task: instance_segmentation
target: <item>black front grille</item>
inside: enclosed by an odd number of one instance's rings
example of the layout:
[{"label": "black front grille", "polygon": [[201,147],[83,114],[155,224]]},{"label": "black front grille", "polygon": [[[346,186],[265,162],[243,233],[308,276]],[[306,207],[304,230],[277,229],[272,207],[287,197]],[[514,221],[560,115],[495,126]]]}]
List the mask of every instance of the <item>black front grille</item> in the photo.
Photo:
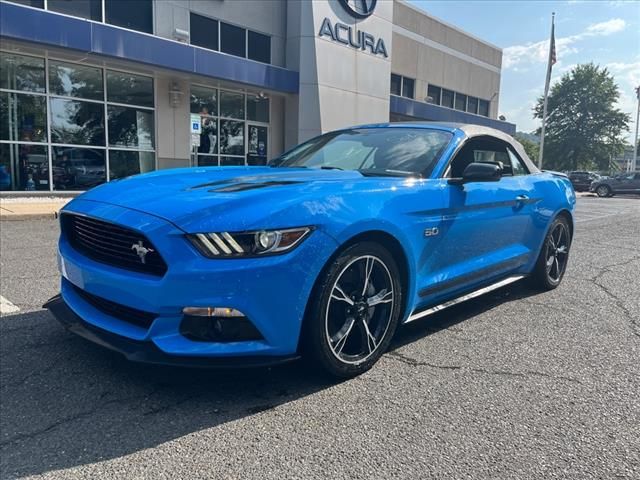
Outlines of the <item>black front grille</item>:
[{"label": "black front grille", "polygon": [[[71,246],[79,252],[96,261],[126,269],[158,276],[164,275],[167,270],[167,265],[151,242],[142,234],[134,230],[90,217],[71,214],[63,214],[61,218],[61,226],[64,233]],[[149,250],[144,257],[144,264],[138,254],[134,245],[139,245]]]},{"label": "black front grille", "polygon": [[153,321],[157,316],[156,314],[136,309],[119,304],[94,295],[87,292],[74,285],[72,285],[75,292],[88,303],[98,310],[105,314],[126,322],[130,323],[143,328],[148,329]]}]

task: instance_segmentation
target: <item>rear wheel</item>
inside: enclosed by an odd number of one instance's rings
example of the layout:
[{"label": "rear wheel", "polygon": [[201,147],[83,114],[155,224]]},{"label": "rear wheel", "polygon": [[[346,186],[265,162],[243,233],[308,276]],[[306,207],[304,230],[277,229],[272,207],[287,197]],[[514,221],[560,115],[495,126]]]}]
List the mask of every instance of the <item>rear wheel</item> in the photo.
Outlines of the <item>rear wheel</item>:
[{"label": "rear wheel", "polygon": [[545,290],[555,289],[561,282],[567,267],[571,242],[571,237],[569,223],[565,217],[559,215],[553,222],[546,236],[535,267],[531,277],[531,282],[534,287]]},{"label": "rear wheel", "polygon": [[360,374],[367,370],[378,360],[388,347],[399,321],[403,296],[398,266],[388,251],[379,245],[371,242],[362,242],[343,251],[324,273],[314,293],[305,323],[304,338],[305,354],[320,368],[334,377],[347,378]]},{"label": "rear wheel", "polygon": [[599,197],[607,197],[611,196],[611,188],[606,185],[602,185],[597,187],[596,192]]}]

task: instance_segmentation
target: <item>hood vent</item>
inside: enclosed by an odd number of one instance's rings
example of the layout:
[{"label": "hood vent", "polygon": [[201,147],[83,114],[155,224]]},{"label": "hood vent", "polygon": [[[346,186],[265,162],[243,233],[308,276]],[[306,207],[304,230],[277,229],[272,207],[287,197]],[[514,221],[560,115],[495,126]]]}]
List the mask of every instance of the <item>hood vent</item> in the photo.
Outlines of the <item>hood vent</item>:
[{"label": "hood vent", "polygon": [[220,193],[229,193],[238,192],[257,189],[276,186],[282,186],[295,184],[302,183],[297,181],[267,181],[269,182],[255,183],[238,183],[225,186],[218,188],[211,189],[209,192]]}]

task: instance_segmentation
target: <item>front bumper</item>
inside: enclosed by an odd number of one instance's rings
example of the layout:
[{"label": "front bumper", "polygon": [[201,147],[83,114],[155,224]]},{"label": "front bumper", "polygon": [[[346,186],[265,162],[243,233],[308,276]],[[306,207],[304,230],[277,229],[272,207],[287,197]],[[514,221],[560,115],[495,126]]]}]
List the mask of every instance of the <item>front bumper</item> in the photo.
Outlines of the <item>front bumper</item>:
[{"label": "front bumper", "polygon": [[[266,364],[272,356],[276,361],[296,355],[303,317],[315,281],[325,263],[337,247],[336,241],[319,230],[314,231],[298,248],[284,255],[247,259],[210,259],[203,257],[185,237],[185,232],[166,221],[155,216],[109,204],[76,199],[65,207],[65,212],[87,215],[128,227],[143,233],[161,253],[168,266],[167,272],[160,278],[97,262],[77,252],[62,235],[59,244],[59,268],[62,275],[61,299],[69,310],[82,321],[83,330],[98,330],[106,340],[97,343],[117,344],[122,352],[121,344],[134,345],[136,350],[151,348],[167,356],[176,357],[176,361],[155,363],[178,363],[205,358],[207,362],[220,358],[226,363],[234,363],[237,357],[265,357]],[[195,341],[183,336],[180,331],[183,307],[227,307],[242,311],[263,337],[259,340],[224,342]],[[113,317],[96,308],[79,295],[77,289],[123,306],[155,314],[155,318],[148,328],[135,325],[123,318]]]},{"label": "front bumper", "polygon": [[156,347],[152,342],[137,341],[101,329],[86,322],[67,305],[61,295],[57,295],[42,306],[49,310],[64,327],[73,333],[101,346],[124,355],[130,361],[160,365],[213,368],[246,368],[271,366],[289,362],[297,359],[299,355],[277,356],[249,356],[220,358],[184,357],[166,354]]}]

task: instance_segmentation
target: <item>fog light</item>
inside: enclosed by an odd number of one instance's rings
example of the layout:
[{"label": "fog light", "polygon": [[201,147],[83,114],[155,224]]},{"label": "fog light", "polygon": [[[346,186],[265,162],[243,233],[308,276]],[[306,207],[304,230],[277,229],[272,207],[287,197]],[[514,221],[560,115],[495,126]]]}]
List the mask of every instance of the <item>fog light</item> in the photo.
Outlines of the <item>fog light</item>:
[{"label": "fog light", "polygon": [[244,317],[245,315],[241,312],[235,309],[226,307],[185,307],[182,311],[183,315],[206,317],[221,317],[225,318],[236,317]]}]

